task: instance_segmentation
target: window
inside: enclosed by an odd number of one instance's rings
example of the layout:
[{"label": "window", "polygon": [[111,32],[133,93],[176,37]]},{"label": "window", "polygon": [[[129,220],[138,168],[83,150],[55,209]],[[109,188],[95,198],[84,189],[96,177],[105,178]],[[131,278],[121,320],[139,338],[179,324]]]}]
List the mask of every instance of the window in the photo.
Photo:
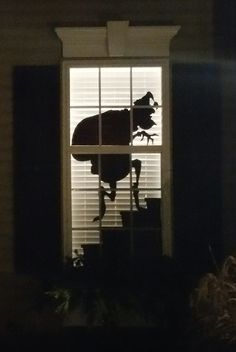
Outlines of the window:
[{"label": "window", "polygon": [[[130,253],[138,252],[138,248],[144,249],[149,240],[149,249],[154,249],[160,253],[171,255],[172,251],[171,202],[171,154],[168,57],[158,58],[151,42],[140,36],[146,28],[149,40],[150,30],[155,32],[156,27],[141,27],[141,31],[135,37],[131,26],[128,30],[126,22],[110,22],[106,28],[97,28],[86,31],[79,29],[57,29],[57,33],[63,42],[63,74],[64,88],[62,136],[63,158],[63,198],[64,210],[63,223],[65,243],[65,253],[70,255],[75,249],[81,252],[88,245],[106,246],[110,239],[126,238],[123,248],[128,244]],[[131,58],[128,51],[124,54],[125,45],[132,51],[124,38],[128,31],[128,40],[143,40],[143,51],[137,44],[131,55],[137,58]],[[161,45],[159,51],[166,54],[170,38],[177,31],[177,27],[161,32],[158,26],[158,33],[168,33],[169,39],[165,45]],[[104,38],[108,38],[108,48],[104,48]],[[81,40],[81,36],[86,39],[81,46],[77,45]],[[145,54],[152,57],[154,52],[156,57],[145,58]],[[97,34],[97,42],[94,38],[92,32]],[[66,60],[77,55],[78,59]],[[112,56],[124,56],[123,59]],[[89,59],[84,57],[93,56]]]},{"label": "window", "polygon": [[[147,211],[146,202],[161,199],[161,152],[162,136],[161,67],[137,67],[124,67],[69,67],[70,85],[70,142],[74,138],[74,144],[79,143],[75,155],[72,148],[70,153],[71,161],[71,191],[72,249],[81,251],[81,245],[100,243],[102,234],[104,229],[110,228],[110,231],[127,228],[124,223],[127,216],[129,225],[133,222],[130,232],[136,227],[134,215],[137,219],[138,209],[143,221]],[[145,96],[150,90],[159,102],[157,108],[149,106],[149,99],[145,102],[148,106],[134,105],[136,101]],[[135,173],[140,172],[133,167],[136,162],[141,169],[137,196],[140,203],[136,207],[134,193],[132,189],[137,177]],[[109,196],[102,198],[103,194],[97,191],[103,187],[108,192],[116,192],[115,200],[109,202]],[[141,128],[142,122],[135,122],[142,112],[141,119],[145,125],[150,119],[155,124],[146,130]],[[106,207],[105,215],[96,221],[92,221],[102,211],[101,206],[102,201]],[[147,232],[151,228],[151,223],[142,224]],[[94,150],[90,151],[91,144],[95,146]],[[111,185],[117,181],[116,189]],[[75,130],[78,125],[77,140]],[[149,116],[149,110],[154,112]],[[116,147],[112,149],[106,145]],[[127,147],[122,150],[121,145]],[[158,217],[158,213],[152,216]],[[90,170],[97,167],[97,170]],[[109,189],[109,179],[111,188]]]}]

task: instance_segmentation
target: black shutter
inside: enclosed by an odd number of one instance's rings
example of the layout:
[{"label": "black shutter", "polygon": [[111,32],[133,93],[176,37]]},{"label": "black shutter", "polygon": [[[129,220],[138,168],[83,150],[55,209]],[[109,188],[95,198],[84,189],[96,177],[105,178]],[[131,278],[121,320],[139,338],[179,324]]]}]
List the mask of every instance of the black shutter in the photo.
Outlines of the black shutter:
[{"label": "black shutter", "polygon": [[174,205],[175,227],[175,254],[186,266],[187,270],[203,271],[209,269],[213,264],[209,247],[211,247],[217,260],[221,259],[222,251],[221,226],[221,110],[219,69],[216,65],[200,64],[174,64],[173,69],[173,138],[174,144],[173,148],[174,166]]},{"label": "black shutter", "polygon": [[36,273],[41,274],[54,272],[58,270],[61,256],[60,216],[60,140],[59,136],[60,74],[58,66],[31,66],[29,67],[16,67],[13,74],[14,94],[14,186],[15,208],[15,258],[16,270],[20,272]]}]

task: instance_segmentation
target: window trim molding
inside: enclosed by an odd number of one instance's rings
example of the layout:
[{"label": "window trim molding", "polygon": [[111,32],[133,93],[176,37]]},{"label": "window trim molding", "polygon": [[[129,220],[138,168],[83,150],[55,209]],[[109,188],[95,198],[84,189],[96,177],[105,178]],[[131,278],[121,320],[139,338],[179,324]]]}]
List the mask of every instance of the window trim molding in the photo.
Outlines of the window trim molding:
[{"label": "window trim molding", "polygon": [[[62,132],[61,136],[62,154],[62,209],[63,251],[65,256],[71,256],[71,243],[69,231],[71,228],[71,204],[68,189],[70,182],[70,160],[68,157],[72,146],[68,147],[70,138],[67,121],[69,114],[69,89],[68,85],[69,81],[69,67],[73,66],[84,67],[91,67],[99,65],[104,66],[136,65],[141,66],[156,65],[160,64],[163,69],[163,77],[162,81],[163,93],[163,135],[162,158],[161,170],[162,174],[162,217],[163,221],[162,226],[162,250],[163,254],[171,257],[173,254],[173,248],[174,242],[173,235],[172,186],[173,188],[172,175],[172,135],[170,97],[170,86],[169,53],[170,41],[180,28],[179,26],[133,27],[128,27],[128,21],[112,21],[107,23],[107,27],[79,28],[56,28],[55,30],[62,43],[63,52],[62,69],[62,106],[61,108],[63,117],[61,126]],[[120,31],[120,35],[116,33]]]}]

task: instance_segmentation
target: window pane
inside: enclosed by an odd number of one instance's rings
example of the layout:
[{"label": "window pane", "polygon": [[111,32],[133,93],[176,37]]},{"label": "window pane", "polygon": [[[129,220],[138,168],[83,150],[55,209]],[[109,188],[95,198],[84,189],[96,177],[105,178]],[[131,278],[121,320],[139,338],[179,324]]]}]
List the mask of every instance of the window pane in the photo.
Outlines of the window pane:
[{"label": "window pane", "polygon": [[99,68],[70,68],[70,106],[99,106],[99,89],[98,91],[99,83]]},{"label": "window pane", "polygon": [[72,143],[72,137],[75,130],[76,126],[80,123],[74,136],[73,140],[73,144],[86,145],[99,144],[98,129],[98,118],[99,110],[95,108],[70,108],[70,140]]},{"label": "window pane", "polygon": [[[139,127],[138,126],[138,130],[133,133],[133,145],[144,145],[142,146],[149,145],[161,145],[162,143],[162,108],[158,108],[155,112],[150,115],[148,115],[147,120],[148,118],[150,122],[150,117],[148,116],[151,116],[151,121],[155,122],[154,123],[153,126],[148,129],[143,129]],[[135,120],[135,115],[138,110],[138,112],[143,109],[134,108],[133,113],[134,118]],[[145,122],[145,114],[143,114],[144,120]]]},{"label": "window pane", "polygon": [[87,230],[73,230],[72,233],[72,250],[78,250],[79,254],[83,254],[83,251],[81,245],[88,244],[99,244],[100,240],[99,230],[91,230],[85,229]]},{"label": "window pane", "polygon": [[76,229],[77,228],[85,228],[98,227],[98,223],[92,220],[99,214],[99,207],[98,192],[97,190],[93,191],[86,191],[72,190],[72,228]]},{"label": "window pane", "polygon": [[122,227],[122,222],[121,213],[122,211],[126,211],[130,212],[131,206],[130,194],[129,190],[119,189],[117,189],[117,191],[116,198],[114,202],[111,202],[107,197],[106,200],[106,213],[102,221],[102,226],[105,227]]},{"label": "window pane", "polygon": [[155,101],[157,101],[159,105],[162,105],[162,97],[161,76],[162,70],[161,72],[161,67],[133,67],[132,70],[132,82],[133,98],[133,102],[143,96],[149,91],[153,94]]},{"label": "window pane", "polygon": [[[91,189],[98,190],[98,178],[97,174],[92,174],[91,170],[92,166],[91,161],[88,159],[91,158],[91,155],[81,155],[82,158],[87,158],[87,160],[83,161],[78,161],[73,158],[73,155],[71,158],[71,184],[72,190],[75,189]],[[94,157],[98,159],[98,156]],[[98,164],[97,160],[95,164]]]},{"label": "window pane", "polygon": [[101,123],[102,129],[102,145],[130,145],[130,115],[128,109],[121,109],[113,107],[114,108],[107,109],[103,108],[101,117],[102,121]]},{"label": "window pane", "polygon": [[130,106],[130,68],[116,67],[118,68],[101,68],[101,106]]},{"label": "window pane", "polygon": [[[136,160],[137,159],[141,161],[141,169],[139,183],[139,187],[140,191],[144,190],[145,194],[144,198],[148,195],[147,191],[149,190],[149,197],[150,195],[150,189],[160,189],[161,187],[161,155],[159,154],[149,153],[151,154],[133,154],[132,160]],[[134,181],[136,179],[134,168],[132,171],[132,177]]]}]

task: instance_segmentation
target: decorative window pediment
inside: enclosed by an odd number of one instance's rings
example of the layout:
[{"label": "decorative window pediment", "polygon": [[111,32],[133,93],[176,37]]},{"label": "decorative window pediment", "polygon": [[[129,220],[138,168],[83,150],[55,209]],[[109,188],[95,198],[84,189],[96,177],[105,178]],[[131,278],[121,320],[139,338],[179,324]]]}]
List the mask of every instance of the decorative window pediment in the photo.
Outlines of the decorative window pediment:
[{"label": "decorative window pediment", "polygon": [[180,27],[176,26],[129,26],[129,21],[108,21],[106,27],[92,27],[70,28],[68,27],[56,28],[56,32],[63,44],[63,58],[104,57],[164,57],[169,56],[170,41],[176,34]]}]

